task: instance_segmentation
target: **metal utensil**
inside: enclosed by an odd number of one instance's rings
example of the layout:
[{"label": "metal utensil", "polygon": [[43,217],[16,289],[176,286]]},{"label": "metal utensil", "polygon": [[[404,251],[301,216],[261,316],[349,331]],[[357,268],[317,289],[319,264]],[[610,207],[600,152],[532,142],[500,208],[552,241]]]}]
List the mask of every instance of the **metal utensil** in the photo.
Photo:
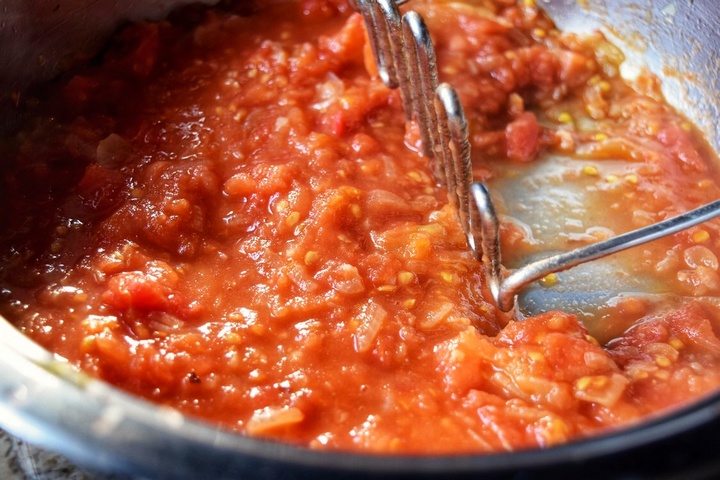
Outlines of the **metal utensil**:
[{"label": "metal utensil", "polygon": [[554,255],[529,263],[504,276],[499,235],[499,219],[486,184],[473,182],[471,158],[466,118],[454,88],[447,83],[439,84],[435,51],[425,22],[417,12],[411,10],[401,15],[398,6],[408,0],[354,0],[350,3],[364,18],[381,80],[390,88],[399,88],[408,120],[419,124],[424,156],[435,158],[434,173],[439,183],[447,187],[450,203],[455,207],[469,245],[477,259],[486,262],[486,278],[494,301],[500,310],[508,312],[514,308],[517,295],[524,287],[551,274],[662,238],[720,216],[720,199],[681,215],[602,241],[564,253]]}]

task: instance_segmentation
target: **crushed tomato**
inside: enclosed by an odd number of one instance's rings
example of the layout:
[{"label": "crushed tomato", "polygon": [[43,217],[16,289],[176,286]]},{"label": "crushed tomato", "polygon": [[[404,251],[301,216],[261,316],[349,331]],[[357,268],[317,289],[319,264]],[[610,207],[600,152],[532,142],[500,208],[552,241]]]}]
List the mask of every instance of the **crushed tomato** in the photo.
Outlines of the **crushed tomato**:
[{"label": "crushed tomato", "polygon": [[[96,63],[75,71],[32,106],[32,117],[18,134],[3,140],[0,199],[5,221],[0,237],[0,312],[31,338],[88,373],[132,393],[233,431],[320,449],[417,453],[495,452],[554,445],[633,423],[715,391],[720,383],[720,315],[710,298],[719,294],[720,227],[716,221],[671,237],[662,257],[644,256],[642,261],[664,274],[672,288],[699,299],[651,309],[624,304],[608,322],[633,317],[633,324],[599,343],[571,312],[554,311],[518,322],[501,313],[488,300],[482,265],[474,260],[442,187],[436,186],[429,161],[416,153],[418,130],[406,125],[398,92],[387,89],[376,76],[360,17],[342,0],[255,1],[215,9],[178,11],[166,22],[129,25]],[[617,54],[601,36],[563,34],[530,2],[478,0],[465,2],[415,1],[409,4],[424,15],[437,46],[441,77],[456,86],[469,119],[476,178],[488,179],[514,163],[541,162],[547,152],[563,152],[594,159],[621,158],[634,160],[640,172],[621,189],[604,190],[608,202],[642,202],[641,221],[655,221],[718,197],[719,191],[706,147],[686,121],[664,103],[652,81],[630,85],[619,78]],[[533,248],[521,231],[503,225],[505,248]]]}]

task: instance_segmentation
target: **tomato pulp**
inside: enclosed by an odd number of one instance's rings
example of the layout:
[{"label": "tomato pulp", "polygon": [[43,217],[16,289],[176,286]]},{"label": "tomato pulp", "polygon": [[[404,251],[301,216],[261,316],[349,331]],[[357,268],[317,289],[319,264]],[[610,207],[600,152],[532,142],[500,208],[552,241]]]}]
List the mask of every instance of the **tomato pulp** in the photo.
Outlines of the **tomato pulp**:
[{"label": "tomato pulp", "polygon": [[[28,336],[86,372],[134,394],[230,430],[319,449],[414,453],[496,452],[554,445],[637,422],[715,391],[720,383],[720,316],[711,299],[719,294],[720,224],[713,222],[682,232],[637,253],[641,266],[665,279],[666,301],[654,303],[632,296],[613,305],[605,321],[617,326],[606,339],[591,334],[572,311],[554,311],[516,322],[490,303],[482,266],[470,252],[444,189],[435,183],[430,162],[418,153],[419,133],[404,120],[401,98],[378,80],[360,17],[342,0],[299,0],[282,2],[251,1],[221,8],[184,10],[159,23],[140,23],[124,29],[98,61],[71,73],[29,107],[33,114],[22,131],[3,140],[2,201],[6,227],[0,235],[0,312]],[[664,103],[656,81],[648,74],[629,84],[617,72],[623,55],[600,35],[581,36],[559,32],[532,2],[478,0],[465,2],[411,1],[427,21],[437,48],[441,79],[456,86],[469,119],[475,178],[491,182],[553,153],[580,159],[574,171],[629,228],[654,222],[717,198],[720,191],[708,150],[689,122]],[[504,221],[504,250],[522,253],[540,250],[537,240],[517,223]],[[596,240],[596,230],[585,227],[564,246]],[[630,165],[619,174],[603,174],[604,165],[619,159]]]}]

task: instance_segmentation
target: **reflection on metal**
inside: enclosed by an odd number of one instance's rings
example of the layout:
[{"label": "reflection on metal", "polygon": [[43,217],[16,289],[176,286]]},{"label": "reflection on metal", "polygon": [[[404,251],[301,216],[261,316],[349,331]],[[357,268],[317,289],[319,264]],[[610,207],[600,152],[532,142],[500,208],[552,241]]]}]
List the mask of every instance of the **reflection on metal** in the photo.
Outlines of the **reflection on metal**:
[{"label": "reflection on metal", "polygon": [[562,30],[584,33],[600,30],[615,44],[619,46],[626,58],[623,74],[648,69],[663,80],[663,92],[670,104],[692,120],[699,127],[715,150],[720,151],[720,87],[719,63],[720,37],[717,33],[717,27],[720,16],[720,2],[712,0],[669,0],[665,1],[649,0],[608,0],[587,2],[560,0],[543,0],[537,2]]},{"label": "reflection on metal", "polygon": [[[494,300],[501,310],[508,311],[512,309],[518,292],[529,284],[543,278],[552,273],[561,271],[667,236],[720,216],[720,199],[681,215],[602,241],[536,261],[517,269],[501,280],[491,275],[489,279]],[[488,191],[479,184],[474,184],[472,193],[483,215],[483,222],[496,222],[497,218],[491,210],[492,206]],[[499,237],[490,242],[498,246]]]}]

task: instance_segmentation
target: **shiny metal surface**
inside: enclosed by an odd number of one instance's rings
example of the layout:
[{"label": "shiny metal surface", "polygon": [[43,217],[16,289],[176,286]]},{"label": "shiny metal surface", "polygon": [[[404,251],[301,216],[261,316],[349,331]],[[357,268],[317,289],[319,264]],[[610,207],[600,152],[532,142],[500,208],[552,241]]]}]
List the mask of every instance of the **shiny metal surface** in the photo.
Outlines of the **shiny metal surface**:
[{"label": "shiny metal surface", "polygon": [[[392,477],[396,478],[447,477],[500,478],[611,478],[604,469],[628,465],[634,476],[623,478],[655,478],[637,473],[641,465],[664,478],[718,478],[718,465],[710,459],[699,460],[677,451],[676,446],[708,434],[718,444],[720,397],[709,398],[680,412],[619,433],[546,450],[487,456],[427,457],[394,457],[326,453],[237,436],[191,420],[173,411],[146,403],[72,370],[0,319],[0,427],[34,444],[62,453],[77,463],[103,473],[142,478],[345,478]],[[664,78],[667,98],[702,128],[713,146],[720,150],[718,54],[720,42],[716,27],[720,22],[720,3],[710,0],[590,0],[580,3],[573,0],[537,0],[565,28],[578,31],[600,28],[609,33],[624,32],[615,41],[622,45],[629,59],[628,71],[644,63]],[[74,59],[85,57],[98,49],[102,39],[125,20],[158,17],[187,0],[132,0],[125,2],[110,0],[0,0],[0,105],[0,128],[12,126],[12,116],[26,86],[52,77]],[[668,472],[676,465],[686,465],[683,476],[674,477]],[[711,441],[693,446],[696,453],[707,451]],[[709,451],[706,458],[717,458],[716,452]]]},{"label": "shiny metal surface", "polygon": [[[491,278],[490,284],[494,299],[500,309],[507,312],[514,308],[515,298],[519,291],[529,284],[542,278],[551,273],[559,272],[628,249],[641,245],[678,232],[720,216],[720,199],[681,215],[583,247],[546,257],[516,269],[505,280],[499,277]],[[484,223],[492,225],[498,221],[489,204],[489,194],[482,184],[476,182],[473,186],[473,193],[481,211]],[[491,243],[493,248],[499,248],[499,237]],[[494,235],[498,235],[496,228]]]},{"label": "shiny metal surface", "polygon": [[647,68],[663,79],[663,92],[670,103],[700,127],[715,150],[720,150],[720,83],[720,37],[717,26],[720,19],[720,3],[715,0],[537,0],[537,4],[543,7],[562,29],[581,32],[600,29],[617,45],[621,47],[627,59],[622,74],[632,76],[640,68]]},{"label": "shiny metal surface", "polygon": [[13,127],[15,123],[16,107],[22,103],[23,94],[29,86],[51,79],[68,67],[91,58],[101,47],[108,36],[125,22],[163,18],[172,8],[191,3],[213,3],[218,0],[65,0],[61,1],[41,0],[0,0],[0,133]]}]

